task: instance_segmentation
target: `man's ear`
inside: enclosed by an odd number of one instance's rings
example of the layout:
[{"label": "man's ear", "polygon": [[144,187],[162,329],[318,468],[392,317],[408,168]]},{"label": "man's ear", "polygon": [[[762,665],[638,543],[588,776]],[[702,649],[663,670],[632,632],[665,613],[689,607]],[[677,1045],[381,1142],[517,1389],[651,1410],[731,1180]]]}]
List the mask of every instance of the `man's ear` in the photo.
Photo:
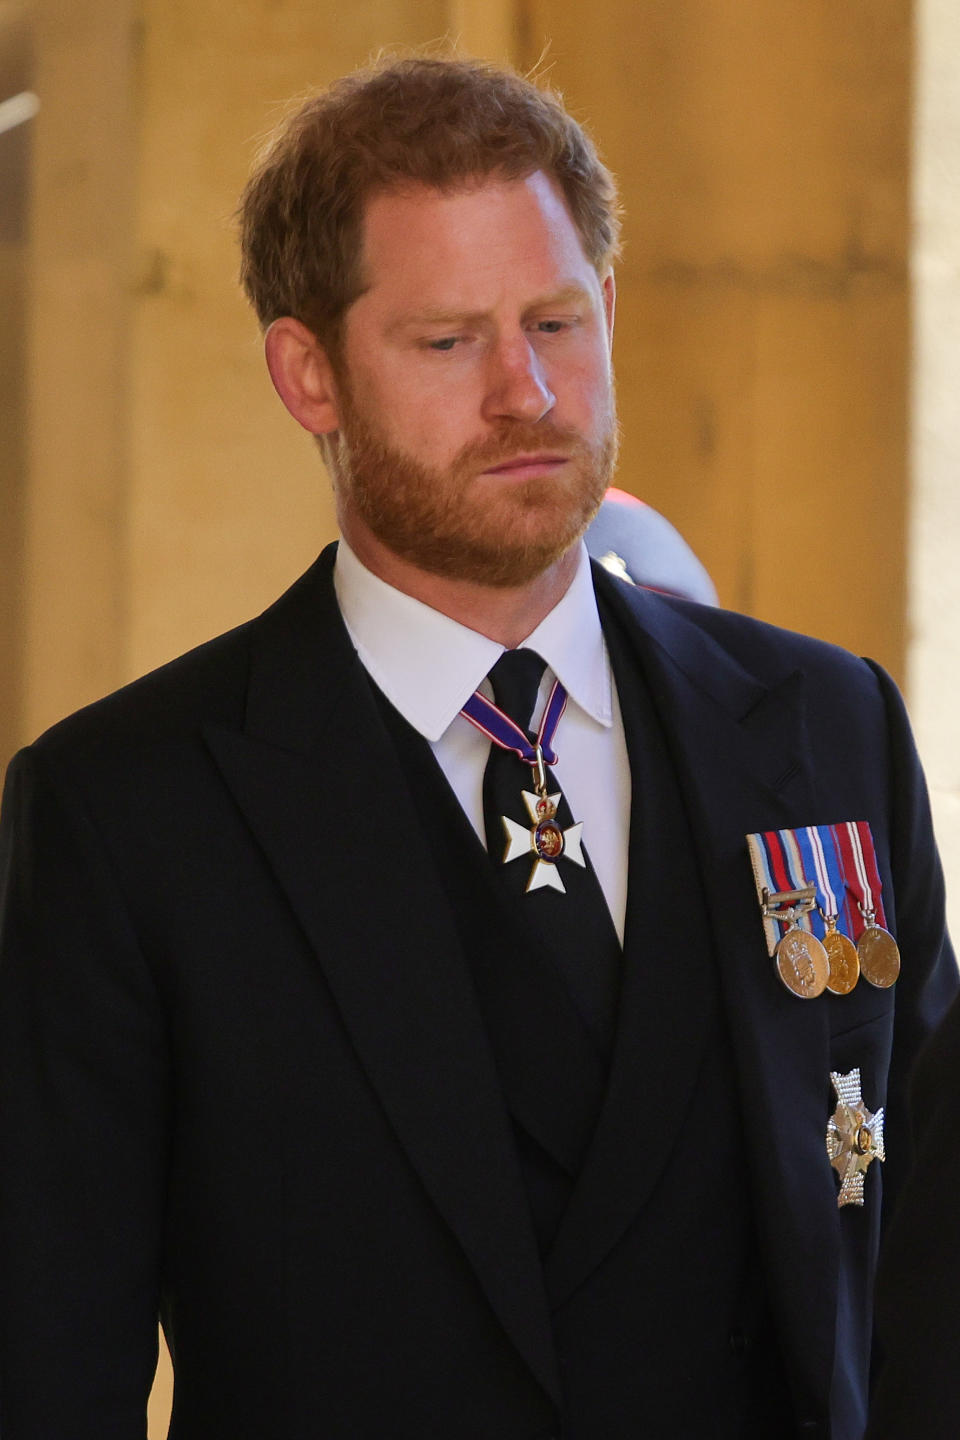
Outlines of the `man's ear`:
[{"label": "man's ear", "polygon": [[339,410],[332,367],[326,352],[313,334],[304,324],[292,317],[280,317],[271,324],[265,335],[265,356],[272,381],[285,407],[304,428],[314,435],[329,434],[339,429]]},{"label": "man's ear", "polygon": [[616,289],[614,276],[612,270],[608,270],[602,280],[602,289],[606,326],[608,337],[608,344],[612,348],[615,314]]}]

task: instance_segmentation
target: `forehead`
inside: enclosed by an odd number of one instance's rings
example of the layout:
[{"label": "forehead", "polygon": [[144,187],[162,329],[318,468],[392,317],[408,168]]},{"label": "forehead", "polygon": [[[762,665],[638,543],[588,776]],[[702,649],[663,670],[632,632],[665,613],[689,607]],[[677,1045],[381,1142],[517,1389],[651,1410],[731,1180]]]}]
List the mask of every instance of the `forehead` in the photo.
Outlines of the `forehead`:
[{"label": "forehead", "polygon": [[413,299],[423,303],[447,303],[455,299],[482,308],[486,297],[492,302],[508,286],[533,286],[536,291],[585,282],[596,275],[558,185],[541,170],[520,179],[488,178],[449,192],[418,186],[374,194],[366,206],[363,230],[363,267],[366,290],[358,303]]}]

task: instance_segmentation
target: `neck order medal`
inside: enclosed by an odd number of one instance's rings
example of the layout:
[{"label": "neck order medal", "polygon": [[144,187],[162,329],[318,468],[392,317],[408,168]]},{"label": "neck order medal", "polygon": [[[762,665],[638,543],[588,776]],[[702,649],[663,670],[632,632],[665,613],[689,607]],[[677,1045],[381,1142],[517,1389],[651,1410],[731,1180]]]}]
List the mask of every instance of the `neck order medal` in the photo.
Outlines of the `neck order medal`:
[{"label": "neck order medal", "polygon": [[504,826],[506,843],[503,859],[503,864],[532,853],[536,857],[526,887],[527,892],[546,886],[565,893],[565,887],[556,863],[562,855],[580,866],[585,866],[581,845],[582,821],[564,830],[555,820],[562,793],[548,794],[542,752],[538,744],[534,772],[535,792],[521,791],[530,819],[530,826],[524,826],[506,816],[501,817]]},{"label": "neck order medal", "polygon": [[502,864],[532,854],[534,861],[526,887],[526,893],[545,887],[567,893],[556,863],[563,857],[582,867],[586,865],[581,843],[582,821],[563,829],[557,819],[562,792],[549,793],[546,765],[556,765],[558,757],[551,745],[567,701],[567,691],[556,679],[544,711],[536,741],[531,742],[524,731],[503,711],[477,691],[466,702],[460,712],[499,748],[511,751],[531,767],[533,791],[522,790],[521,795],[529,817],[529,824],[523,825],[503,814],[505,845]]}]

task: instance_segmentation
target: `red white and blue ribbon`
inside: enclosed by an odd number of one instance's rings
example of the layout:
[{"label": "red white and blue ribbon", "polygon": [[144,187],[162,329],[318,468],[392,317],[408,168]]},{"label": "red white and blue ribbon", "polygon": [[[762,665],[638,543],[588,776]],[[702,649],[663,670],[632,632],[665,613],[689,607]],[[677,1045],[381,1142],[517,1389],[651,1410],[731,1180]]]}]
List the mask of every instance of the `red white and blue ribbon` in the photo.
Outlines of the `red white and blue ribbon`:
[{"label": "red white and blue ribbon", "polygon": [[[863,914],[873,912],[877,924],[885,926],[879,873],[871,830],[867,821],[850,821],[747,835],[747,843],[760,902],[764,889],[773,894],[815,886],[818,909],[800,917],[797,923],[822,940],[825,931],[824,916],[835,916],[837,929],[855,944],[867,924]],[[769,954],[773,954],[783,932],[781,922],[770,916],[763,918]]]},{"label": "red white and blue ribbon", "polygon": [[478,691],[472,694],[459,712],[493,743],[505,750],[513,751],[519,758],[532,766],[538,762],[538,751],[547,766],[556,766],[559,757],[553,747],[553,740],[560,720],[566,707],[568,695],[560,680],[555,679],[541,721],[536,741],[531,743],[526,732],[522,729],[502,710]]}]

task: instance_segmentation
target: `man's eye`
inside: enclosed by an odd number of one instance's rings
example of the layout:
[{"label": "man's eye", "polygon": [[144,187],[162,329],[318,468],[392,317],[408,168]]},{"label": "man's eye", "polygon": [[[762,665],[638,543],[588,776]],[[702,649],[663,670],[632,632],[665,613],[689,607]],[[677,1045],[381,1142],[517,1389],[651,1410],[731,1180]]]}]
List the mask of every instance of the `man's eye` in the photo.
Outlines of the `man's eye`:
[{"label": "man's eye", "polygon": [[458,341],[458,337],[445,337],[428,342],[428,347],[432,350],[444,353],[448,353],[454,349]]},{"label": "man's eye", "polygon": [[540,333],[551,334],[558,334],[566,328],[567,321],[559,320],[542,320],[537,322],[536,328]]}]

